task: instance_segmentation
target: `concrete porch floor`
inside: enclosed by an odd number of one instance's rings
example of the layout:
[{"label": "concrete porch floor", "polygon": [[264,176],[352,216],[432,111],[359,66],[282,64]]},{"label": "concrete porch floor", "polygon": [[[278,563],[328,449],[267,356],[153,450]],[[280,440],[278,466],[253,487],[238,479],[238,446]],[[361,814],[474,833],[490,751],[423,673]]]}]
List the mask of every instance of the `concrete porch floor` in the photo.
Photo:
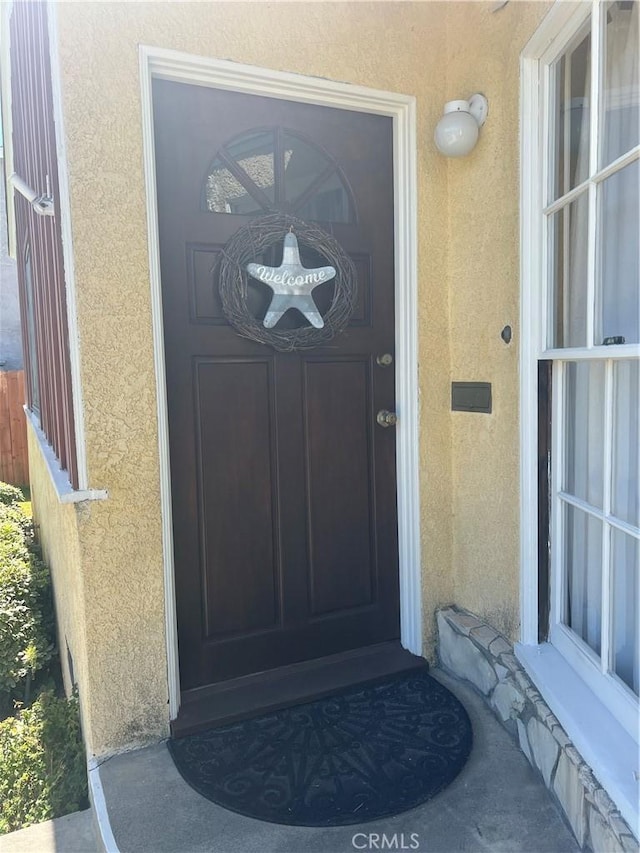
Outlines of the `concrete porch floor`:
[{"label": "concrete porch floor", "polygon": [[[164,743],[107,759],[99,768],[111,829],[120,853],[352,853],[357,850],[413,850],[436,853],[579,853],[578,845],[538,775],[477,693],[461,682],[435,669],[431,673],[463,702],[470,716],[474,733],[474,746],[469,761],[454,783],[434,799],[413,810],[390,819],[350,827],[330,828],[287,827],[254,820],[228,811],[201,797],[185,783],[174,766]],[[92,811],[87,810],[0,837],[0,853],[96,853],[106,848],[92,834]]]},{"label": "concrete porch floor", "polygon": [[410,849],[432,853],[521,853],[573,853],[580,849],[542,782],[514,742],[473,690],[437,670],[431,673],[462,700],[469,714],[474,728],[474,747],[467,765],[452,785],[432,800],[411,811],[383,821],[338,828],[289,827],[262,822],[232,813],[203,798],[184,782],[175,767],[164,743],[111,758],[100,765],[100,774],[113,835],[121,853],[351,853],[355,850]]}]

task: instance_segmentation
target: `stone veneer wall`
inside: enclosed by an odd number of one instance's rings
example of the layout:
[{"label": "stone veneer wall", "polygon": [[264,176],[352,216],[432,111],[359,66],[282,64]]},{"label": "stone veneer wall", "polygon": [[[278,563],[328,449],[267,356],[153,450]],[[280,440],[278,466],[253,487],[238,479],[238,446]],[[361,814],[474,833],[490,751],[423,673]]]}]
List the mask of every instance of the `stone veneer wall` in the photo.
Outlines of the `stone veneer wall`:
[{"label": "stone veneer wall", "polygon": [[454,606],[437,612],[440,662],[443,668],[458,677],[470,682],[483,696],[510,733],[516,738],[532,766],[540,772],[545,784],[560,805],[580,845],[597,853],[636,853],[640,848],[631,830],[568,737],[557,719],[552,713],[514,655],[512,646],[501,634],[472,614]]}]

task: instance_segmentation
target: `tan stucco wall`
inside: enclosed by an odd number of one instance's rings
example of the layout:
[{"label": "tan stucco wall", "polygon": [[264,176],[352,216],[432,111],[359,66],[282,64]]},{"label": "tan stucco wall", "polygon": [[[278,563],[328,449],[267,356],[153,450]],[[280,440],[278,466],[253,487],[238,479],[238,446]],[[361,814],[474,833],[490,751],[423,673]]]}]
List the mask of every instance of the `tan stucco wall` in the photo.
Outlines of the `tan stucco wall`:
[{"label": "tan stucco wall", "polygon": [[[453,571],[455,602],[480,615],[513,640],[517,639],[519,622],[519,283],[519,55],[551,4],[542,2],[512,2],[494,14],[491,2],[448,4],[447,73],[446,100],[482,92],[489,100],[489,115],[473,155],[448,162],[448,274],[451,380],[492,382],[493,413],[489,415],[451,412],[453,484]],[[513,341],[507,346],[499,335],[506,324],[512,326]]]},{"label": "tan stucco wall", "polygon": [[[420,483],[425,652],[433,653],[436,606],[456,600],[490,617],[502,629],[512,625],[517,608],[517,343],[505,348],[498,334],[507,321],[517,330],[517,140],[518,52],[543,12],[541,4],[511,4],[493,16],[488,3],[59,3],[57,8],[63,106],[69,171],[89,478],[91,487],[109,490],[109,500],[90,504],[80,530],[91,698],[86,727],[90,751],[101,753],[166,733],[167,693],[155,388],[153,364],[137,45],[143,43],[416,95],[418,112]],[[467,96],[480,89],[490,98],[490,118],[475,154],[455,164],[439,156],[432,145],[433,129],[446,99]],[[495,400],[493,416],[450,415],[450,378],[492,380]]]},{"label": "tan stucco wall", "polygon": [[[60,503],[32,425],[27,420],[27,430],[31,497],[34,523],[39,541],[43,550],[43,557],[51,569],[58,626],[58,643],[66,692],[71,691],[75,683],[82,684],[83,688],[80,698],[83,720],[87,717],[90,700],[90,690],[84,688],[88,681],[85,623],[85,602],[79,530],[79,517],[83,511],[80,505]],[[73,676],[70,671],[68,652],[73,660]]]},{"label": "tan stucco wall", "polygon": [[[153,579],[137,576],[135,568],[140,555],[136,543],[137,524],[132,514],[128,523],[120,519],[113,523],[108,501],[60,502],[33,428],[28,424],[29,460],[34,519],[45,559],[52,572],[60,654],[66,690],[79,685],[83,727],[89,751],[96,752],[143,743],[168,732],[166,678],[165,674],[163,609],[155,589],[149,606],[143,590]],[[138,648],[121,640],[135,629],[138,633]],[[131,557],[124,561],[119,538],[121,533]],[[116,571],[119,576],[117,586],[107,588]],[[67,649],[73,660],[73,680],[70,673]]]}]

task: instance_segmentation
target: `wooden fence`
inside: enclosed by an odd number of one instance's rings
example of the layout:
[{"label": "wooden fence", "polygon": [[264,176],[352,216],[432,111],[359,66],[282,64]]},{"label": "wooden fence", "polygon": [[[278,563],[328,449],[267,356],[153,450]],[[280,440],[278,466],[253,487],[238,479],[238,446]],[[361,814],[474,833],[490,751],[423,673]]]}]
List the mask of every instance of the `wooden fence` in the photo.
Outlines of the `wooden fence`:
[{"label": "wooden fence", "polygon": [[26,419],[23,407],[25,400],[24,371],[0,372],[0,481],[21,486],[29,484],[28,450],[27,445]]}]

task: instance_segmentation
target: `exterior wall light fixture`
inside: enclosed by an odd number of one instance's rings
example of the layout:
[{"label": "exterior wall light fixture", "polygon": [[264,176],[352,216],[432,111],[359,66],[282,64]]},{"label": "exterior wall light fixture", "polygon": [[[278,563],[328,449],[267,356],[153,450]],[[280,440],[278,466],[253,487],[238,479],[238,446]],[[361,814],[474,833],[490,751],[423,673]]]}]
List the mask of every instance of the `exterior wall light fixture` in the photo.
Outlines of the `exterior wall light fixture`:
[{"label": "exterior wall light fixture", "polygon": [[474,148],[478,138],[480,128],[485,123],[488,111],[488,100],[481,94],[474,94],[468,100],[454,100],[445,104],[444,113],[436,127],[434,135],[435,144],[440,153],[449,157],[460,157],[469,154]]}]

